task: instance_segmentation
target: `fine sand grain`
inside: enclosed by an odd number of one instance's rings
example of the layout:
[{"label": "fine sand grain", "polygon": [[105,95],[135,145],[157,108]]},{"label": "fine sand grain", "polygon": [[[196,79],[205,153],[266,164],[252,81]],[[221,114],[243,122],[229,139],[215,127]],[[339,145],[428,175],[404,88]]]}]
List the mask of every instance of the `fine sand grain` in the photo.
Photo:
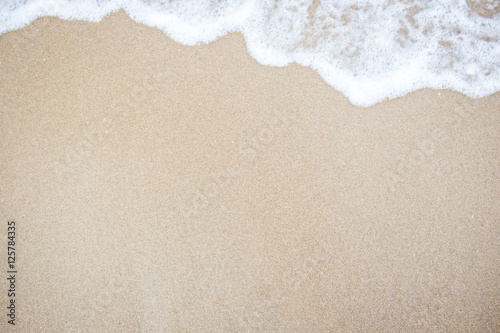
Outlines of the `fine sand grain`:
[{"label": "fine sand grain", "polygon": [[[24,332],[500,332],[500,93],[476,101],[450,91],[423,90],[367,108],[354,107],[310,69],[294,65],[283,68],[262,67],[247,53],[243,36],[234,33],[208,45],[185,47],[170,40],[163,32],[137,24],[122,11],[96,23],[41,18],[22,30],[0,35],[0,210],[2,225],[2,248],[6,249],[7,221],[16,221],[16,330]],[[2,275],[0,330],[7,328],[7,256],[5,250],[0,260]]]}]

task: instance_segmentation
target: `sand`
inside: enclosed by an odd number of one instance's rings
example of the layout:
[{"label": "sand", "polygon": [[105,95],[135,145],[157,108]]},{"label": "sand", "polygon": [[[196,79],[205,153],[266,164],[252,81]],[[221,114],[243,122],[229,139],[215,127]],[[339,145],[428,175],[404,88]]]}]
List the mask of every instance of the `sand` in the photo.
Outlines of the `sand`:
[{"label": "sand", "polygon": [[[183,46],[169,39],[161,31],[135,23],[122,11],[96,23],[43,18],[23,29],[0,36],[0,210],[2,225],[2,249],[1,328],[29,332],[500,332],[500,93],[476,101],[454,92],[425,89],[366,109],[353,106],[343,95],[324,83],[313,70],[296,65],[280,68],[263,67],[248,54],[241,34],[230,34],[208,45]],[[16,326],[8,324],[7,222],[16,222]]]}]

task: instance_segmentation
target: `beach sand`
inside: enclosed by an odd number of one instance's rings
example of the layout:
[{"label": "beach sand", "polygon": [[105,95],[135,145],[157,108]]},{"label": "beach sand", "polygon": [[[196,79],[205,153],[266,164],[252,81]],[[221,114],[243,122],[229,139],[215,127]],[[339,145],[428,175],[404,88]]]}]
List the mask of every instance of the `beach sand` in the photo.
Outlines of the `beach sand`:
[{"label": "beach sand", "polygon": [[296,65],[279,68],[261,66],[248,54],[242,34],[230,34],[208,45],[184,46],[169,39],[163,32],[135,23],[122,11],[95,23],[42,18],[23,29],[0,36],[0,208],[2,226],[1,330],[15,328],[8,324],[7,222],[15,220],[16,330],[24,332],[408,332],[500,332],[500,93],[476,101],[451,91],[426,89],[367,108],[355,107],[310,69]]}]

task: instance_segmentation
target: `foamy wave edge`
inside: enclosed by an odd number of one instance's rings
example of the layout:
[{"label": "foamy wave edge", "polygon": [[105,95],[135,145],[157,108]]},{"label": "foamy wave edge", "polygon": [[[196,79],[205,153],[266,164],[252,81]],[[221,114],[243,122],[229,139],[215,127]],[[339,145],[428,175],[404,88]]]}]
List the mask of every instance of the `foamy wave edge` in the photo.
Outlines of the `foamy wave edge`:
[{"label": "foamy wave edge", "polygon": [[[215,5],[208,0],[202,1],[186,0],[167,4],[160,0],[150,0],[146,3],[136,0],[27,0],[13,0],[0,10],[0,34],[19,29],[44,16],[52,16],[67,20],[80,20],[98,22],[108,15],[123,9],[134,21],[163,30],[170,38],[184,45],[193,45],[211,42],[229,33],[239,32],[244,35],[249,53],[261,64],[271,66],[285,66],[294,62],[314,69],[331,86],[345,95],[353,105],[368,107],[387,99],[393,99],[423,88],[454,90],[473,98],[481,98],[500,91],[500,15],[485,17],[470,10],[470,0],[457,4],[450,0],[442,0],[436,8],[417,8],[416,14],[409,18],[407,12],[416,9],[392,0],[387,0],[393,7],[385,7],[382,0],[361,0],[352,5],[352,1],[340,0],[333,5],[317,5],[317,1],[286,1],[278,8],[273,8],[273,1],[237,0]],[[441,48],[435,45],[440,36],[422,42],[418,40],[434,19],[440,21],[441,29],[460,30]],[[368,36],[373,22],[363,21],[362,15],[373,21],[373,17],[390,27],[380,29],[379,35]],[[328,21],[328,15],[334,17],[337,13],[344,21],[345,12],[352,16],[346,21],[355,22],[343,30],[335,20]],[[404,35],[400,41],[395,29],[405,18],[409,21],[402,23]],[[435,18],[444,10],[451,10],[452,19]],[[330,39],[331,34],[323,31],[330,25],[335,32],[345,33]],[[451,62],[457,62],[449,69],[439,63]],[[315,21],[311,17],[311,6],[319,18]],[[321,41],[312,47],[308,44],[315,39]],[[499,0],[483,0],[496,4]],[[354,40],[354,52],[350,40]],[[403,14],[399,14],[394,10],[401,10]]]}]

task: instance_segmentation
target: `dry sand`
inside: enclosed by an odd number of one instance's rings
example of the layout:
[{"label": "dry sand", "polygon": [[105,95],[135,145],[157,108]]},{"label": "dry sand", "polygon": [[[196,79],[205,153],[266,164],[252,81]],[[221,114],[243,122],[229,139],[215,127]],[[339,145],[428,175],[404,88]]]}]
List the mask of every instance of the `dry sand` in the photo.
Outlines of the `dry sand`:
[{"label": "dry sand", "polygon": [[137,24],[120,11],[97,24],[43,17],[24,29],[0,36],[0,202],[2,246],[1,330],[13,326],[7,324],[7,221],[16,221],[16,330],[24,332],[277,332],[500,332],[500,93],[476,101],[451,91],[423,90],[367,108],[355,107],[311,70],[294,64],[283,69],[260,66],[247,52],[242,35],[232,33],[209,45],[186,47],[169,40],[161,31]]}]

